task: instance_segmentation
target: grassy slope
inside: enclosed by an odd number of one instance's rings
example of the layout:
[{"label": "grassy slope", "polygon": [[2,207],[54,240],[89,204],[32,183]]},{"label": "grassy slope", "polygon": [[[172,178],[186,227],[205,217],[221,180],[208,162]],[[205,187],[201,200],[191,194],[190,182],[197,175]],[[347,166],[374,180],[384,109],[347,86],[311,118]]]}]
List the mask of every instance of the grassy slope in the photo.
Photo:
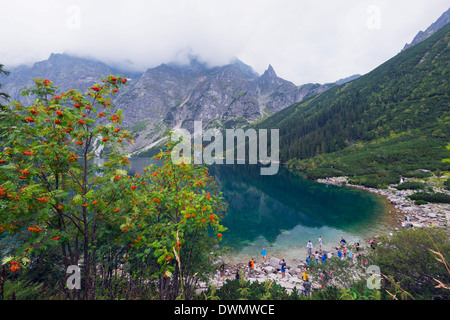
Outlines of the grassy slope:
[{"label": "grassy slope", "polygon": [[450,164],[441,160],[450,157],[449,150],[444,147],[450,142],[450,107],[448,97],[449,64],[450,56],[449,44],[450,24],[430,38],[397,55],[371,72],[350,83],[335,87],[326,92],[289,107],[256,125],[256,128],[278,128],[280,132],[280,155],[282,162],[288,162],[289,166],[307,171],[311,178],[341,175],[348,175],[357,183],[375,186],[384,186],[389,183],[398,182],[399,176],[420,168],[435,170],[450,170]]}]

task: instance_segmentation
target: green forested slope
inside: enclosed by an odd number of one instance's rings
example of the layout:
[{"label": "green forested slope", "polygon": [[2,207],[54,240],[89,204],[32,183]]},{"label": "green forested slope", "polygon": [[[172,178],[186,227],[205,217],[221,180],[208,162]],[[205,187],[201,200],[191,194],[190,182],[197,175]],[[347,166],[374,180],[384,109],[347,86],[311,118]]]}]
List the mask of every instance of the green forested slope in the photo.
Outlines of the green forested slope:
[{"label": "green forested slope", "polygon": [[418,168],[448,170],[450,163],[440,161],[449,157],[449,150],[444,147],[450,142],[450,106],[448,97],[449,91],[449,42],[450,24],[428,39],[404,51],[364,76],[347,84],[335,87],[306,101],[291,106],[258,124],[256,128],[278,128],[280,132],[280,159],[291,167],[307,170],[311,178],[340,175],[349,175],[362,184],[378,185],[395,182],[401,174],[406,175]]}]

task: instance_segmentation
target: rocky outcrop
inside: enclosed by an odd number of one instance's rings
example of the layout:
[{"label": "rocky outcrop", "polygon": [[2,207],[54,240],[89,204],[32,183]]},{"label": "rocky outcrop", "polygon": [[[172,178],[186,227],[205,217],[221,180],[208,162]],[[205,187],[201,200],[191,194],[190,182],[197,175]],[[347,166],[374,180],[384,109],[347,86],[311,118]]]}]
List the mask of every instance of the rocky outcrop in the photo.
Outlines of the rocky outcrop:
[{"label": "rocky outcrop", "polygon": [[410,44],[406,44],[402,50],[402,51],[407,49],[415,45],[416,44],[421,42],[426,39],[445,26],[450,22],[450,8],[445,12],[432,24],[424,31],[419,31]]}]

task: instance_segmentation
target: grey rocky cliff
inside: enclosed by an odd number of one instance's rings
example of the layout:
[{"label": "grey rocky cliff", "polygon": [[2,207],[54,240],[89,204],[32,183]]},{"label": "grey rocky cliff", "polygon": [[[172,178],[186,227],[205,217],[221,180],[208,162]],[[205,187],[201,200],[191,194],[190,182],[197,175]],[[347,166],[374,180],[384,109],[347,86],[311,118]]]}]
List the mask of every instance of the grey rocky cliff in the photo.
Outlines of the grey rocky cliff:
[{"label": "grey rocky cliff", "polygon": [[13,98],[28,103],[33,101],[29,98],[20,97],[20,91],[25,86],[33,86],[33,78],[48,78],[63,91],[70,89],[77,89],[83,92],[100,78],[113,74],[121,74],[129,79],[128,86],[120,90],[113,100],[113,105],[122,110],[124,118],[122,125],[137,134],[136,143],[126,151],[133,152],[146,149],[150,145],[159,140],[164,129],[178,127],[192,129],[194,120],[202,120],[204,127],[232,128],[242,126],[279,111],[294,103],[326,90],[337,84],[307,84],[298,86],[277,76],[273,67],[269,65],[268,69],[260,76],[251,67],[236,59],[228,65],[211,67],[193,58],[188,65],[165,64],[149,69],[142,73],[123,71],[93,59],[76,57],[64,54],[52,54],[48,59],[34,64],[10,69],[6,65],[5,69],[11,71],[10,76],[0,78],[3,90]]},{"label": "grey rocky cliff", "polygon": [[432,24],[424,31],[419,31],[418,33],[410,44],[406,44],[402,50],[402,51],[415,45],[416,44],[421,42],[426,39],[445,26],[450,22],[450,8],[445,12]]}]

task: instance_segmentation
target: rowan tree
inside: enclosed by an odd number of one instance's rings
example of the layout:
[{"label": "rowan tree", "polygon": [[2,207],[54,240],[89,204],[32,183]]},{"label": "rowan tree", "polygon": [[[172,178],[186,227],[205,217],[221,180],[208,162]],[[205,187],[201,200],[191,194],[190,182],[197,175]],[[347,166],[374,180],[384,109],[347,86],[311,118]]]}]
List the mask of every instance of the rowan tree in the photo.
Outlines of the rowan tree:
[{"label": "rowan tree", "polygon": [[[172,163],[170,153],[175,144],[170,142],[166,146],[166,150],[155,157],[161,164],[148,167],[142,174],[130,176],[127,171],[130,161],[123,152],[124,144],[132,141],[132,135],[119,127],[122,120],[121,110],[114,111],[110,98],[128,81],[122,76],[107,76],[83,93],[73,90],[60,93],[49,79],[35,79],[35,87],[23,90],[23,94],[36,96],[32,106],[25,106],[16,100],[0,113],[0,139],[2,143],[0,151],[0,242],[4,256],[1,264],[9,266],[9,272],[17,274],[40,257],[57,256],[56,271],[63,275],[69,266],[81,265],[82,290],[69,290],[63,281],[57,282],[68,298],[95,299],[99,296],[117,299],[113,289],[114,276],[119,269],[142,283],[149,281],[155,285],[160,298],[190,297],[193,284],[200,279],[205,279],[217,251],[215,245],[225,229],[220,223],[226,209],[216,185],[205,167]],[[98,161],[98,150],[103,150],[102,161]]]},{"label": "rowan tree", "polygon": [[[128,191],[133,193],[127,206],[120,210],[127,210],[131,215],[122,216],[120,226],[122,233],[121,241],[125,241],[129,247],[126,259],[134,263],[129,267],[134,267],[137,274],[148,273],[143,276],[157,279],[159,298],[163,299],[188,298],[193,297],[195,284],[200,280],[207,280],[217,259],[219,251],[218,243],[222,238],[222,234],[226,229],[221,224],[227,206],[218,190],[217,184],[204,166],[182,163],[174,163],[171,156],[176,143],[168,142],[165,149],[155,156],[159,163],[148,166],[143,174],[136,174],[131,180],[132,185]],[[143,267],[154,264],[153,268]]]},{"label": "rowan tree", "polygon": [[[94,298],[96,266],[94,262],[98,231],[101,227],[101,217],[121,198],[119,187],[109,181],[116,175],[125,173],[121,171],[124,157],[117,152],[124,139],[132,136],[128,132],[120,132],[121,111],[113,113],[109,95],[126,83],[126,78],[109,76],[83,93],[73,90],[57,93],[57,89],[49,79],[35,79],[35,87],[24,90],[21,94],[36,96],[33,105],[25,106],[14,100],[8,109],[1,112],[1,138],[2,143],[0,156],[1,212],[1,230],[9,232],[7,239],[16,246],[6,248],[13,271],[17,271],[28,263],[33,251],[59,248],[64,270],[70,265],[83,264],[83,295],[78,297],[89,299]],[[109,166],[100,166],[92,161],[95,155],[94,144],[101,145],[108,149]],[[100,125],[96,124],[103,116],[105,121]],[[67,291],[68,296],[72,296],[71,291]]]}]

